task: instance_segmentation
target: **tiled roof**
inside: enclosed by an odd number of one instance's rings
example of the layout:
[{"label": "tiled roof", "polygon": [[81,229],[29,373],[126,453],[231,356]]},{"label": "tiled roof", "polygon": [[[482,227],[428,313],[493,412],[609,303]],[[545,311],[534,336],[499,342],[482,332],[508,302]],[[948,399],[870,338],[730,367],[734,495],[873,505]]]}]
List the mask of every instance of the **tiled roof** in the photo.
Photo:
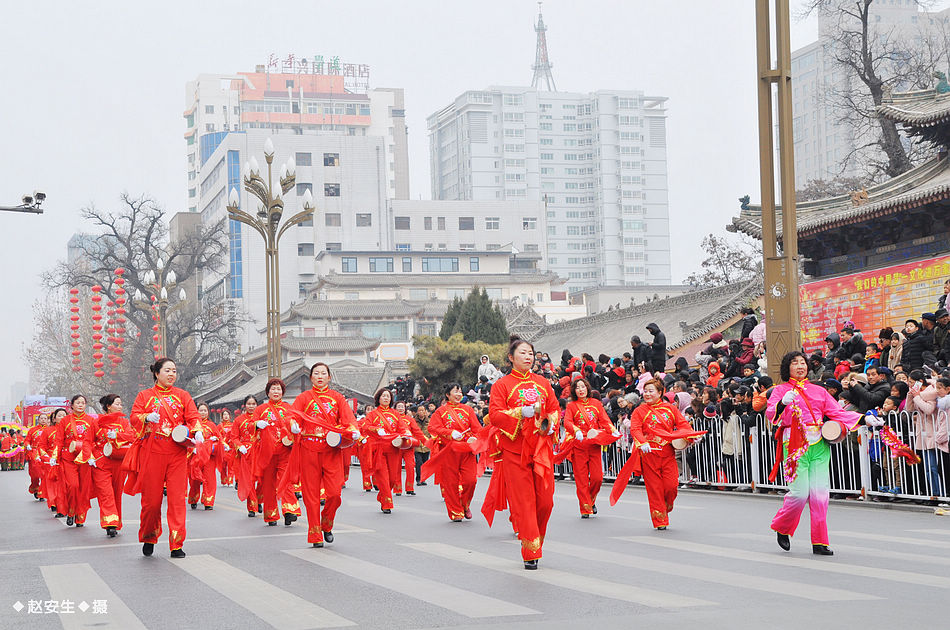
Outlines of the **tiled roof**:
[{"label": "tiled roof", "polygon": [[[921,206],[950,197],[950,164],[946,158],[934,158],[886,182],[867,189],[869,199],[861,205],[853,205],[849,194],[796,204],[797,227],[799,237],[845,225],[862,222],[874,218]],[[745,233],[756,238],[762,238],[761,206],[750,205],[739,213],[727,227],[729,231]],[[777,208],[777,232],[780,239],[782,232],[781,208]]]},{"label": "tiled roof", "polygon": [[[379,340],[370,339],[360,336],[314,337],[303,337],[287,336],[281,339],[281,349],[293,353],[313,353],[337,351],[349,351],[374,350],[379,344]],[[247,362],[261,357],[266,354],[266,347],[261,347],[248,352],[243,359]]]},{"label": "tiled roof", "polygon": [[939,94],[933,89],[892,94],[889,98],[885,97],[881,105],[876,108],[877,115],[911,127],[928,127],[950,121],[950,93]]},{"label": "tiled roof", "polygon": [[336,319],[374,317],[407,317],[415,315],[420,315],[428,308],[436,308],[428,302],[412,302],[401,300],[319,300],[311,297],[302,303],[293,305],[280,316],[282,322],[299,318],[306,319]]},{"label": "tiled roof", "polygon": [[562,349],[570,349],[576,356],[585,351],[597,356],[600,352],[616,358],[630,350],[630,337],[638,334],[644,343],[649,343],[653,337],[645,328],[651,322],[656,323],[666,335],[668,350],[674,350],[715,330],[736,315],[742,307],[750,304],[762,294],[761,281],[752,281],[692,292],[674,297],[546,326],[533,341],[537,351],[549,353],[553,357],[560,357]]},{"label": "tiled roof", "polygon": [[331,271],[314,284],[313,291],[327,285],[336,288],[353,288],[367,286],[393,288],[405,286],[418,286],[421,282],[427,285],[450,286],[460,286],[460,283],[469,282],[468,286],[484,286],[516,284],[533,284],[547,282],[558,285],[564,282],[554,272],[498,274],[438,273],[412,274],[342,274]]}]

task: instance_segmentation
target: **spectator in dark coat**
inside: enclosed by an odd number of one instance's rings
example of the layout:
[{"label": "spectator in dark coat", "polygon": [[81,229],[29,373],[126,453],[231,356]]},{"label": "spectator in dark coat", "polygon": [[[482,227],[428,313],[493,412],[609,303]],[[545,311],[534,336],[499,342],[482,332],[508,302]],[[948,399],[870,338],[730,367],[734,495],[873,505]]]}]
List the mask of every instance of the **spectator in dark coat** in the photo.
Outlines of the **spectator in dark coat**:
[{"label": "spectator in dark coat", "polygon": [[653,372],[665,371],[667,358],[666,337],[659,327],[656,323],[649,323],[646,328],[653,336],[653,341],[650,345],[650,356],[651,368]]},{"label": "spectator in dark coat", "polygon": [[902,346],[901,364],[905,372],[909,372],[915,369],[920,369],[923,365],[923,353],[927,351],[932,343],[930,337],[924,334],[917,321],[909,318],[905,323],[905,339]]},{"label": "spectator in dark coat", "polygon": [[935,312],[935,316],[937,324],[934,331],[934,344],[937,351],[937,358],[945,362],[950,363],[950,333],[950,313],[945,309],[941,308]]},{"label": "spectator in dark coat", "polygon": [[863,414],[870,410],[880,407],[890,394],[891,386],[886,377],[877,367],[869,367],[866,373],[868,383],[866,386],[856,381],[846,378],[841,381],[842,387],[841,398],[849,401],[856,407],[858,412]]},{"label": "spectator in dark coat", "polygon": [[740,309],[740,313],[743,315],[742,322],[742,327],[739,339],[743,339],[750,338],[752,331],[758,323],[753,309],[747,307]]},{"label": "spectator in dark coat", "polygon": [[866,354],[866,349],[867,345],[861,336],[856,336],[853,328],[845,327],[840,332],[840,340],[841,344],[838,350],[838,358],[841,360],[851,360],[854,355],[860,355],[862,362]]},{"label": "spectator in dark coat", "polygon": [[607,389],[624,389],[626,370],[624,369],[622,359],[616,358],[612,362],[612,367],[606,374],[608,381]]},{"label": "spectator in dark coat", "polygon": [[633,365],[639,370],[641,370],[641,366],[645,364],[646,370],[650,371],[652,362],[651,360],[650,349],[646,344],[643,344],[639,336],[635,335],[631,337],[631,351],[633,359]]},{"label": "spectator in dark coat", "polygon": [[827,351],[825,353],[824,365],[827,370],[831,371],[835,370],[837,354],[840,347],[840,336],[836,333],[832,332],[825,338]]}]

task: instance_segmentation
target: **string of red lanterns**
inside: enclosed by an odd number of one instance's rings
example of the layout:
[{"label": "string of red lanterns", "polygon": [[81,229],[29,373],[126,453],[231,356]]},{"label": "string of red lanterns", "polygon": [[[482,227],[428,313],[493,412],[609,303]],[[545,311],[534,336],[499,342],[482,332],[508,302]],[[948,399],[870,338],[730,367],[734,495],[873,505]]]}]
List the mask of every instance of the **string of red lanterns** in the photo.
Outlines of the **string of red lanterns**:
[{"label": "string of red lanterns", "polygon": [[79,337],[80,339],[79,326],[79,305],[78,288],[70,288],[70,318],[71,322],[70,327],[71,332],[70,336],[72,339],[71,345],[72,349],[71,353],[72,357],[72,371],[77,372],[81,372],[81,355]]},{"label": "string of red lanterns", "polygon": [[93,342],[92,347],[93,351],[92,356],[93,360],[94,376],[101,379],[105,374],[103,370],[104,364],[102,360],[104,356],[102,350],[104,346],[102,342],[103,337],[102,332],[103,327],[101,323],[102,317],[101,311],[102,307],[101,303],[102,299],[101,291],[102,287],[98,284],[91,287],[92,294],[91,298],[92,306],[92,336]]}]

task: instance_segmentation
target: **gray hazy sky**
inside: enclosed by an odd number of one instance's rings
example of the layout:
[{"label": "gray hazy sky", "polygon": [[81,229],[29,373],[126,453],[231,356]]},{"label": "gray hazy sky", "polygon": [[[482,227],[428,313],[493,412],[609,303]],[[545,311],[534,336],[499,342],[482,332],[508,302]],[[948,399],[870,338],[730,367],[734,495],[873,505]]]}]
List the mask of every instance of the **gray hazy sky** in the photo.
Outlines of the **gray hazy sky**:
[{"label": "gray hazy sky", "polygon": [[[410,138],[411,196],[430,198],[425,118],[468,89],[529,83],[534,58],[536,3],[532,0],[456,0],[363,1],[180,2],[145,3],[102,0],[98,2],[5,2],[0,50],[4,94],[0,104],[0,205],[17,204],[22,193],[40,189],[49,195],[43,216],[0,213],[0,290],[4,303],[0,341],[0,411],[10,411],[9,384],[29,378],[22,350],[32,337],[32,304],[43,295],[37,274],[64,257],[67,238],[85,228],[78,214],[84,206],[117,207],[119,193],[147,194],[172,212],[186,209],[184,83],[199,74],[251,71],[271,55],[338,56],[345,62],[370,64],[372,87],[404,87]],[[700,240],[709,232],[720,233],[738,209],[737,197],[747,193],[758,200],[754,4],[746,0],[547,0],[544,4],[549,50],[559,90],[635,89],[668,97],[668,160],[674,281],[680,281],[701,262]],[[813,21],[793,24],[792,48],[812,42],[817,30]]]}]

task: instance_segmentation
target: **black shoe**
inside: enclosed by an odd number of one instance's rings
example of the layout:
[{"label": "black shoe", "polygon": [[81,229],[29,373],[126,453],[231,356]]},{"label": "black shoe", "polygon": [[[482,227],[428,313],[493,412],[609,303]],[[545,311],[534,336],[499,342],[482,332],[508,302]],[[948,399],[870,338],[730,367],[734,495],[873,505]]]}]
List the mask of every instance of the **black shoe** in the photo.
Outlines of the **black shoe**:
[{"label": "black shoe", "polygon": [[270,521],[265,524],[268,526],[276,526],[278,522],[274,521]]},{"label": "black shoe", "polygon": [[790,540],[788,535],[776,532],[776,534],[778,545],[785,551],[790,551]]},{"label": "black shoe", "polygon": [[426,486],[428,485],[427,482],[423,481],[417,482],[416,486]]},{"label": "black shoe", "polygon": [[65,516],[65,514],[59,512],[55,512],[57,513],[53,516],[56,518],[61,518]]},{"label": "black shoe", "polygon": [[163,496],[166,496],[167,498],[167,488],[163,488]]},{"label": "black shoe", "polygon": [[817,544],[813,544],[813,554],[818,555],[831,556],[835,554],[827,545]]},{"label": "black shoe", "polygon": [[334,535],[333,535],[332,531],[325,531],[324,530],[323,535],[325,542],[329,543],[333,543],[334,539]]},{"label": "black shoe", "polygon": [[323,506],[325,505],[325,501],[326,501],[325,499],[321,499],[320,501],[320,505]]},{"label": "black shoe", "polygon": [[213,506],[204,506],[204,510],[206,511],[210,511],[213,510]]},{"label": "black shoe", "polygon": [[33,495],[35,499],[39,500],[38,492],[34,492]]},{"label": "black shoe", "polygon": [[75,527],[79,528],[84,527],[84,524],[82,523],[77,523],[76,522]]},{"label": "black shoe", "polygon": [[154,543],[143,543],[142,551],[143,555],[148,556],[152,556],[154,548]]},{"label": "black shoe", "polygon": [[117,533],[117,531],[115,527],[106,527],[106,532],[108,537],[112,538],[116,537]]},{"label": "black shoe", "polygon": [[656,529],[659,531],[665,531],[667,528],[667,526],[658,526]]},{"label": "black shoe", "polygon": [[318,542],[320,543],[312,543],[312,547],[315,548],[320,548],[324,547],[324,543],[322,542]]},{"label": "black shoe", "polygon": [[366,487],[365,492],[373,492],[373,489],[371,488],[367,488]]},{"label": "black shoe", "polygon": [[74,524],[74,517],[72,516],[68,516],[66,521],[66,525],[69,526],[73,526]]},{"label": "black shoe", "polygon": [[407,491],[406,494],[410,496],[415,496],[416,494],[416,492],[414,491]]},{"label": "black shoe", "polygon": [[581,514],[581,518],[584,519],[589,519],[590,514]]},{"label": "black shoe", "polygon": [[250,511],[248,511],[248,517],[256,517],[256,512]]},{"label": "black shoe", "polygon": [[538,566],[538,559],[524,561],[524,568],[527,570],[537,570]]},{"label": "black shoe", "polygon": [[298,517],[296,515],[289,513],[285,513],[284,516],[284,520],[285,526],[289,526],[290,525],[297,520]]},{"label": "black shoe", "polygon": [[453,517],[452,522],[458,523],[462,522],[463,519],[459,518],[454,518]]},{"label": "black shoe", "polygon": [[390,509],[382,509],[382,512],[385,514],[391,514],[392,510]]},{"label": "black shoe", "polygon": [[302,493],[300,492],[295,492],[295,496],[299,501],[302,497]]},{"label": "black shoe", "polygon": [[263,508],[262,505],[258,505],[257,509],[257,513],[261,513],[263,512]]},{"label": "black shoe", "polygon": [[592,512],[593,514],[597,514],[598,512],[597,507],[596,505],[592,505]]},{"label": "black shoe", "polygon": [[192,510],[196,510],[197,506],[197,503],[191,503],[190,506]]},{"label": "black shoe", "polygon": [[186,557],[186,555],[182,548],[178,548],[180,549],[172,550],[169,557],[173,558],[182,558]]},{"label": "black shoe", "polygon": [[402,493],[401,492],[397,492],[396,494],[395,492],[395,496],[402,496]]}]

